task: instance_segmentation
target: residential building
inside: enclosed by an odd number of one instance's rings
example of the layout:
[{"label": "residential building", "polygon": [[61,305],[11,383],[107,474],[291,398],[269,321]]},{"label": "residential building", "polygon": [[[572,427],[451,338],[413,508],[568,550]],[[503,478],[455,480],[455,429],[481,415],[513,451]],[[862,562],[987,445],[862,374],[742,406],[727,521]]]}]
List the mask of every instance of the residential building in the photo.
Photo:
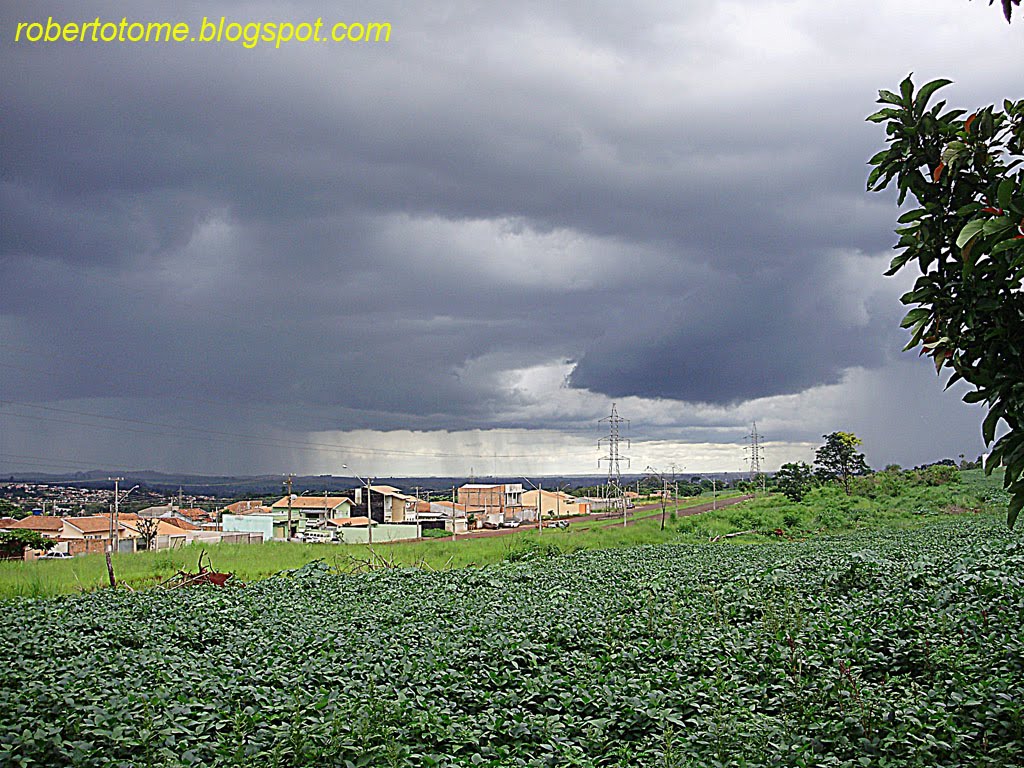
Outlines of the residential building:
[{"label": "residential building", "polygon": [[63,524],[62,518],[53,516],[31,515],[4,526],[11,530],[31,530],[39,533],[46,538],[60,540]]},{"label": "residential building", "polygon": [[484,511],[482,518],[476,518],[477,527],[500,525],[504,522],[512,520],[524,521],[533,519],[532,512],[523,507],[523,486],[517,483],[495,484],[472,484],[464,485],[458,489],[458,504],[467,506],[482,507]]},{"label": "residential building", "polygon": [[545,518],[582,515],[591,514],[591,503],[586,499],[575,497],[563,491],[537,490],[531,490],[523,493],[522,502],[525,508],[532,510],[534,517],[539,513]]},{"label": "residential building", "polygon": [[[111,515],[94,515],[92,516],[63,518],[63,523],[59,540],[67,545],[67,550],[71,555],[105,551],[111,542]],[[139,517],[133,513],[117,516],[117,552],[134,552],[137,548],[137,540],[142,537],[137,529]]]},{"label": "residential building", "polygon": [[417,522],[419,511],[429,509],[416,497],[402,492],[392,486],[384,485],[370,485],[371,509],[368,514],[365,500],[367,487],[361,486],[346,492],[351,495],[353,502],[353,514],[360,516],[370,516],[376,524],[394,523],[399,524],[408,524]]},{"label": "residential building", "polygon": [[424,528],[441,527],[430,523],[440,522],[446,531],[458,533],[464,533],[468,531],[470,515],[475,520],[483,515],[486,510],[482,507],[475,507],[464,505],[449,501],[441,501],[437,502],[429,502],[429,509],[425,511],[421,510],[418,517]]},{"label": "residential building", "polygon": [[241,500],[228,505],[217,511],[221,515],[225,514],[240,515],[249,514],[266,513],[270,511],[270,507],[266,506],[262,500]]},{"label": "residential building", "polygon": [[[274,538],[290,538],[308,529],[322,529],[327,519],[351,517],[354,506],[353,500],[345,496],[321,495],[323,496],[305,496],[283,497],[271,505],[270,510],[274,520]],[[287,533],[289,515],[291,520],[291,531]]]}]

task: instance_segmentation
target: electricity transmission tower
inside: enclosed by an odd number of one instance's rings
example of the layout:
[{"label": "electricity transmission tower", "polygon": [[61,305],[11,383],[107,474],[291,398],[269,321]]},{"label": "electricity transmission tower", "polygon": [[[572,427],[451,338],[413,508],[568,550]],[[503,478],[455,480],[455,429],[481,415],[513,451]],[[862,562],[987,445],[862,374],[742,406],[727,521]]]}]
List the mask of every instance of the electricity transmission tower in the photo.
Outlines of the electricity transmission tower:
[{"label": "electricity transmission tower", "polygon": [[765,477],[762,471],[761,465],[764,460],[764,450],[762,442],[764,436],[759,434],[756,427],[756,422],[753,422],[751,432],[745,439],[749,440],[751,444],[746,448],[747,454],[747,461],[749,462],[750,482],[756,486],[759,479],[763,493],[765,490]]},{"label": "electricity transmission tower", "polygon": [[[609,497],[614,499],[613,505],[621,505],[623,516],[623,526],[627,523],[626,514],[627,508],[621,486],[621,479],[620,462],[625,459],[628,468],[630,459],[620,454],[619,446],[622,441],[621,434],[621,426],[624,422],[628,428],[629,421],[620,417],[617,412],[615,404],[613,402],[610,416],[601,419],[600,423],[608,422],[609,428],[609,433],[607,437],[601,438],[598,442],[599,450],[606,442],[608,454],[598,459],[598,465],[603,461],[608,462],[608,475]],[[629,447],[629,440],[625,439],[626,446]]]}]

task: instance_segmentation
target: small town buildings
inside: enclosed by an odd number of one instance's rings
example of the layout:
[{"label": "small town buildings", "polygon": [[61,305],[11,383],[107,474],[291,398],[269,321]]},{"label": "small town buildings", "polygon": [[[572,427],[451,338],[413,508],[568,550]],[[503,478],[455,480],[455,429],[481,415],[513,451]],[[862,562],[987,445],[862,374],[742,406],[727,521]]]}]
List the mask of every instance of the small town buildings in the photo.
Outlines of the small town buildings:
[{"label": "small town buildings", "polygon": [[216,515],[200,508],[181,508],[174,504],[166,504],[144,508],[137,513],[139,517],[146,518],[175,519],[185,521],[200,527],[215,521]]},{"label": "small town buildings", "polygon": [[227,514],[238,515],[261,513],[266,513],[270,511],[270,507],[265,505],[262,500],[241,500],[228,505],[217,511],[219,515]]},{"label": "small town buildings", "polygon": [[221,515],[221,531],[225,533],[238,533],[259,534],[264,542],[274,539],[283,540],[287,538],[287,521],[284,516],[276,514],[269,512],[253,512],[245,514],[230,514],[226,513]]},{"label": "small town buildings", "polygon": [[391,486],[385,485],[370,485],[370,508],[368,512],[365,498],[368,490],[364,485],[345,492],[353,499],[353,515],[371,517],[375,524],[411,524],[417,522],[419,511],[429,511],[429,504],[412,495],[406,494]]},{"label": "small town buildings", "polygon": [[563,491],[531,490],[523,493],[523,506],[533,511],[535,517],[539,512],[545,518],[551,518],[567,516],[588,515],[591,511],[591,505],[588,500],[575,497]]},{"label": "small town buildings", "polygon": [[495,484],[479,484],[474,483],[464,485],[458,489],[458,504],[484,508],[482,518],[476,518],[476,527],[498,526],[507,521],[515,520],[522,521],[530,521],[534,519],[534,513],[523,506],[523,486],[517,483]]},{"label": "small town buildings", "polygon": [[147,507],[140,510],[136,513],[139,517],[146,518],[156,518],[171,514],[178,508],[172,504],[165,504],[163,505],[159,505]]},{"label": "small town buildings", "polygon": [[484,507],[476,507],[464,505],[449,501],[440,501],[436,502],[429,502],[429,509],[425,511],[420,511],[418,518],[425,528],[431,527],[431,523],[437,521],[441,522],[447,531],[457,533],[464,533],[468,531],[470,518],[475,522],[478,517],[482,517],[485,511]]},{"label": "small town buildings", "polygon": [[[82,517],[67,517],[62,519],[62,528],[59,541],[67,546],[59,548],[73,555],[106,551],[111,541],[111,515],[94,515]],[[127,514],[117,516],[116,536],[117,540],[117,552],[135,552],[141,535],[137,529],[139,519],[136,514]]]},{"label": "small town buildings", "polygon": [[379,495],[382,499],[383,523],[409,523],[416,522],[417,518],[418,508],[420,501],[417,497],[403,493],[396,488],[384,485],[371,485],[372,494]]},{"label": "small town buildings", "polygon": [[[344,496],[324,496],[285,496],[272,504],[270,510],[275,522],[274,538],[278,537],[278,528],[283,528],[281,538],[291,538],[309,528],[323,528],[327,519],[352,517],[353,500]],[[291,530],[287,531],[290,517]]]}]

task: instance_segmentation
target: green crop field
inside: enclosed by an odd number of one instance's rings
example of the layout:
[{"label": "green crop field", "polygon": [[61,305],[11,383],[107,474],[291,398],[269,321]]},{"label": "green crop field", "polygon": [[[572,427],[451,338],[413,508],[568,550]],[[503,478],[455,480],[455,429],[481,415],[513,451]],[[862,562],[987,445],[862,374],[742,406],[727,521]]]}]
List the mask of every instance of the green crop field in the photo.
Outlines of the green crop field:
[{"label": "green crop field", "polygon": [[0,765],[30,766],[999,766],[1021,765],[1024,754],[1024,550],[1020,534],[992,515],[958,515],[910,530],[889,529],[771,544],[678,544],[591,551],[447,571],[401,568],[338,576],[318,566],[237,589],[106,591],[46,600],[11,600],[0,603]]}]

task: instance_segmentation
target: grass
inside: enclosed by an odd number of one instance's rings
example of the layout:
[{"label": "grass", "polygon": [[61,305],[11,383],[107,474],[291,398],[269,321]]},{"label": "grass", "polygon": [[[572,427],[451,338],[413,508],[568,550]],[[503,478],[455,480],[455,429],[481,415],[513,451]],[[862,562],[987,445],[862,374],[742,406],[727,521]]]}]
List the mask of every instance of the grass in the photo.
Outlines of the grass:
[{"label": "grass", "polygon": [[[501,536],[460,540],[436,539],[373,546],[372,553],[367,546],[271,542],[261,545],[193,545],[182,549],[115,555],[113,561],[118,582],[136,589],[150,587],[182,570],[196,570],[198,558],[205,547],[216,570],[231,572],[244,581],[254,581],[319,559],[341,570],[358,568],[372,558],[388,563],[438,570],[488,565],[505,560],[529,558],[580,550],[612,549],[673,542],[704,543],[716,536],[753,529],[760,532],[780,531],[792,538],[886,528],[915,528],[959,511],[981,508],[986,497],[996,501],[988,507],[998,510],[1000,481],[977,470],[961,473],[961,482],[943,486],[902,488],[896,496],[846,496],[837,488],[818,488],[799,504],[773,494],[722,509],[691,516],[669,514],[665,531],[660,528],[661,509],[633,513],[634,523],[625,528],[608,519],[573,520],[568,529],[523,530]],[[103,555],[89,555],[68,560],[0,562],[0,598],[23,597],[37,598],[101,589],[109,582]],[[775,540],[760,533],[729,539],[733,542],[767,542]],[[689,498],[679,505],[679,510],[709,501],[711,496]]]}]

